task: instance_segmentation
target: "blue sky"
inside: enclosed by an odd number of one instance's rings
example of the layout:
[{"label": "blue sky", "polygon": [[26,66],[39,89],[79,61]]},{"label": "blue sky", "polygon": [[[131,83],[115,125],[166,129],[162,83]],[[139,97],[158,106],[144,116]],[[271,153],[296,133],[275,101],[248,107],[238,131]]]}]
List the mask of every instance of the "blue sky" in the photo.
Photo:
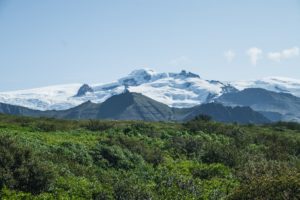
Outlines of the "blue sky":
[{"label": "blue sky", "polygon": [[242,1],[232,0],[86,0],[0,0],[0,91],[30,88],[55,84],[76,83],[94,83],[109,82],[127,74],[131,71],[138,68],[150,68],[162,72],[176,72],[184,69],[194,72],[207,79],[230,80],[255,79],[267,76],[286,76],[300,79],[300,0],[246,0]]}]

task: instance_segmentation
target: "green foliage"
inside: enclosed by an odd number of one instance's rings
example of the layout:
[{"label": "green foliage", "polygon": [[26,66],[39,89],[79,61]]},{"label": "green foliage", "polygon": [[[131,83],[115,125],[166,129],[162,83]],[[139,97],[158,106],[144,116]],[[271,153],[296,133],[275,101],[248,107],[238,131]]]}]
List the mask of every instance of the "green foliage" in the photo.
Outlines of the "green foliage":
[{"label": "green foliage", "polygon": [[40,119],[0,115],[0,199],[141,199],[253,199],[299,199],[300,191],[300,132],[299,125],[294,123],[281,123],[259,126],[251,125],[224,124],[215,122],[203,117],[182,124],[161,122],[113,121],[72,121],[41,118]]},{"label": "green foliage", "polygon": [[197,116],[192,120],[197,121],[202,121],[207,122],[212,121],[212,117],[208,115],[207,115],[202,114]]},{"label": "green foliage", "polygon": [[284,199],[295,200],[300,199],[300,174],[294,174],[292,175],[286,175],[271,177],[267,177],[269,176],[259,178],[254,180],[247,185],[243,185],[235,190],[233,194],[228,199],[236,200],[245,199],[250,200],[254,199],[275,200],[280,200]]},{"label": "green foliage", "polygon": [[36,125],[36,129],[39,131],[49,132],[53,132],[57,130],[57,126],[53,123],[45,122],[40,122],[42,123],[37,123]]},{"label": "green foliage", "polygon": [[83,124],[82,126],[91,131],[104,131],[109,129],[113,127],[113,123],[104,121],[94,120],[89,120],[88,122]]},{"label": "green foliage", "polygon": [[124,169],[126,170],[134,168],[136,165],[140,164],[144,161],[143,160],[140,156],[129,151],[125,149],[120,148],[120,147],[115,145],[111,146],[100,144],[93,149],[91,153],[96,164],[102,167],[112,167],[120,169]]},{"label": "green foliage", "polygon": [[145,138],[141,137],[130,136],[129,137],[127,133],[124,137],[124,135],[110,136],[107,142],[105,143],[112,145],[116,144],[131,151],[133,153],[137,153],[141,155],[145,161],[152,164],[155,166],[161,164],[164,160],[162,149],[157,146],[160,144],[153,144],[145,142]]},{"label": "green foliage", "polygon": [[81,144],[68,142],[64,142],[58,146],[55,147],[51,150],[54,154],[59,155],[59,160],[60,158],[63,163],[65,161],[73,163],[77,163],[79,164],[88,166],[92,164],[92,158],[89,153],[86,147]]},{"label": "green foliage", "polygon": [[131,176],[126,177],[117,182],[114,186],[114,199],[121,200],[125,200],[129,199],[136,200],[145,199],[143,200],[152,199],[155,195],[152,186],[150,185],[145,184],[140,178],[135,175],[131,175]]},{"label": "green foliage", "polygon": [[111,195],[103,189],[100,183],[94,180],[89,180],[88,178],[80,177],[67,176],[62,178],[62,177],[57,180],[56,186],[53,192],[54,194],[58,194],[57,198],[60,199],[64,198],[67,199],[110,199]]},{"label": "green foliage", "polygon": [[300,131],[300,124],[295,122],[278,122],[274,124],[273,127],[278,128],[284,128],[294,130]]},{"label": "green foliage", "polygon": [[9,136],[1,136],[0,139],[0,188],[6,187],[13,188],[23,191],[28,192],[35,194],[43,192],[48,190],[52,183],[53,179],[53,173],[49,167],[46,163],[40,162],[35,158],[29,148],[22,147],[17,143]]},{"label": "green foliage", "polygon": [[205,179],[205,180],[214,178],[218,177],[219,178],[226,178],[230,176],[231,176],[231,174],[230,169],[221,164],[212,164],[208,165],[202,164],[201,165],[191,168],[191,172],[194,178],[195,177],[201,179]]}]

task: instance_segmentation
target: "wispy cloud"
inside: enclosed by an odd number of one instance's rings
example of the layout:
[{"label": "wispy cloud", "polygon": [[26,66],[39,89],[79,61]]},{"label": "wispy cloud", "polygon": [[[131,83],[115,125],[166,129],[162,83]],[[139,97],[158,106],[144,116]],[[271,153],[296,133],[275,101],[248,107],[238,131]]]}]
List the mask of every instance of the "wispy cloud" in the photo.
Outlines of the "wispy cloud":
[{"label": "wispy cloud", "polygon": [[191,59],[189,57],[185,56],[181,56],[179,57],[178,57],[170,61],[170,65],[172,65],[178,67],[185,67],[191,63]]},{"label": "wispy cloud", "polygon": [[246,53],[250,58],[251,63],[252,65],[256,65],[258,60],[262,58],[262,53],[264,52],[260,49],[256,47],[253,47],[249,49],[246,52]]},{"label": "wispy cloud", "polygon": [[236,56],[236,53],[234,51],[230,50],[229,50],[225,52],[224,55],[224,56],[228,62],[232,62]]},{"label": "wispy cloud", "polygon": [[269,59],[276,62],[280,62],[282,60],[291,58],[296,57],[300,55],[300,51],[299,47],[292,47],[294,48],[286,49],[285,49],[279,52],[269,52],[268,55],[268,59]]},{"label": "wispy cloud", "polygon": [[268,53],[268,59],[269,59],[273,61],[280,62],[282,58],[282,57],[281,53],[277,52],[272,52]]}]

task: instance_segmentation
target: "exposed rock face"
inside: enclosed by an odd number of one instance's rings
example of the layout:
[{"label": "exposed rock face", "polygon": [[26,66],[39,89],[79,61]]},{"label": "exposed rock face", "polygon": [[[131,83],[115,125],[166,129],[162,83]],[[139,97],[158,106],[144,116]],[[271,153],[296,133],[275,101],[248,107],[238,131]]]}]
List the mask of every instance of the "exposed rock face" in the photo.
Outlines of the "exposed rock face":
[{"label": "exposed rock face", "polygon": [[83,96],[88,92],[93,92],[93,89],[87,84],[83,84],[79,89],[76,95],[75,96],[75,97],[79,97]]},{"label": "exposed rock face", "polygon": [[179,75],[189,78],[200,78],[200,76],[196,74],[189,72],[185,71],[187,70],[182,70],[179,74]]},{"label": "exposed rock face", "polygon": [[233,108],[214,103],[204,104],[190,108],[172,108],[164,104],[138,93],[132,93],[125,89],[124,93],[112,96],[102,103],[98,104],[88,101],[76,107],[66,110],[54,111],[56,110],[42,111],[34,110],[18,106],[0,103],[0,113],[36,117],[47,117],[67,119],[99,119],[122,120],[132,120],[155,121],[186,121],[192,119],[196,116],[203,114],[211,116],[214,120],[222,122],[235,122],[243,124],[248,123],[254,123],[261,124],[270,122],[268,119],[258,112],[253,111],[250,107],[237,107]]},{"label": "exposed rock face", "polygon": [[97,104],[89,102],[65,111],[59,111],[55,113],[54,117],[72,119],[99,119],[122,120],[132,120],[155,121],[187,121],[201,114],[205,114],[211,116],[214,120],[222,122],[235,122],[243,124],[248,123],[254,123],[261,124],[270,122],[266,117],[248,107],[238,107],[234,108],[230,107],[226,107],[220,104],[211,103],[209,104],[204,104],[190,108],[172,108],[143,95],[138,93],[134,93],[124,90],[122,94],[114,95],[101,104]]}]

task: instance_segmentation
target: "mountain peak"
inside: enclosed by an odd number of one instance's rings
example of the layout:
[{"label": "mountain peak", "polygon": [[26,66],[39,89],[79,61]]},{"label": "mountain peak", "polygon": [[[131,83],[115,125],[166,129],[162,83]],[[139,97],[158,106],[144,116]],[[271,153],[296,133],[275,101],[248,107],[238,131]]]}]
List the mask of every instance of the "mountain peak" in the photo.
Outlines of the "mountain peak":
[{"label": "mountain peak", "polygon": [[141,69],[133,70],[129,75],[134,76],[138,76],[151,75],[149,76],[154,75],[158,73],[152,69],[147,68],[143,68]]},{"label": "mountain peak", "polygon": [[200,76],[196,74],[191,72],[187,72],[186,70],[182,70],[179,74],[179,75],[190,78],[200,78]]},{"label": "mountain peak", "polygon": [[146,68],[144,69],[140,69],[132,71],[129,75],[119,80],[120,83],[129,86],[136,86],[144,83],[156,81],[156,80],[165,78],[169,77],[176,78],[181,78],[179,79],[186,78],[199,78],[201,77],[197,74],[184,70],[185,69],[182,70],[178,73],[167,72],[165,73],[159,73],[152,69]]},{"label": "mountain peak", "polygon": [[79,89],[76,95],[74,96],[76,97],[80,97],[86,95],[86,93],[91,92],[93,92],[93,89],[87,84],[83,84]]},{"label": "mountain peak", "polygon": [[119,83],[120,83],[126,86],[134,86],[139,85],[146,82],[150,81],[154,76],[158,74],[158,73],[151,69],[139,69],[131,72],[130,74],[123,78],[119,79]]}]

